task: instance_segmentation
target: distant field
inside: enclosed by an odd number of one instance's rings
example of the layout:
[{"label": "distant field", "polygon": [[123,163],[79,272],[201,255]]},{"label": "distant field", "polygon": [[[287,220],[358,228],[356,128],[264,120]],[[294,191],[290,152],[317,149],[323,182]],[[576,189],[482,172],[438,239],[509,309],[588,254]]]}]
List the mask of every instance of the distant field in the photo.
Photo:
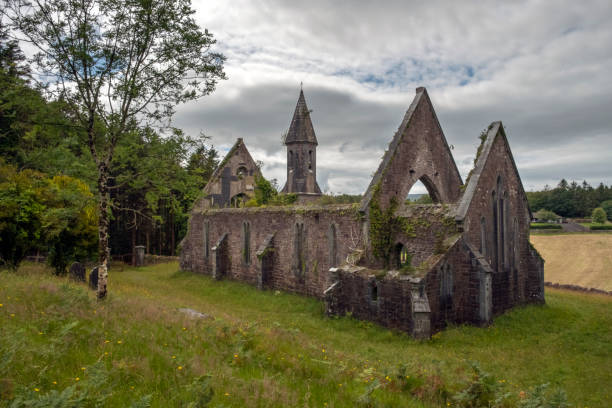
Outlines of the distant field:
[{"label": "distant field", "polygon": [[554,235],[532,235],[530,240],[545,260],[545,280],[555,283],[572,284],[586,287],[590,287],[612,291],[612,234],[576,234]]},{"label": "distant field", "polygon": [[[239,282],[215,281],[206,276],[179,271],[177,262],[140,268],[111,268],[108,300],[99,303],[87,288],[53,276],[49,270],[29,263],[17,273],[0,270],[0,407],[307,407],[410,407],[421,408],[475,406],[490,406],[482,401],[476,405],[461,404],[457,398],[498,396],[507,402],[497,407],[512,408],[530,399],[529,407],[562,405],[535,405],[534,385],[549,383],[548,393],[563,388],[572,407],[610,407],[612,376],[612,297],[546,288],[546,306],[524,306],[497,317],[490,328],[463,326],[450,328],[421,343],[403,334],[348,317],[325,318],[323,303],[315,299],[273,291],[263,291]],[[177,311],[189,307],[212,317],[196,321]],[[470,362],[478,362],[487,374],[473,375]]]}]

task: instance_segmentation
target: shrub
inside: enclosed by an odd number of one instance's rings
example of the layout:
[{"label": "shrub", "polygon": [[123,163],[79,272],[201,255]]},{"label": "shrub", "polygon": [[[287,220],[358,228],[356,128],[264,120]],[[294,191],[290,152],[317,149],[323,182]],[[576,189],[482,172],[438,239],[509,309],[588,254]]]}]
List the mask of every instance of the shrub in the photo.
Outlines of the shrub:
[{"label": "shrub", "polygon": [[539,229],[558,230],[562,229],[561,225],[557,224],[536,223],[535,223],[532,223],[530,226],[531,229]]},{"label": "shrub", "polygon": [[603,208],[599,207],[593,210],[592,215],[592,222],[602,224],[606,222],[607,217],[606,213]]},{"label": "shrub", "polygon": [[612,225],[591,225],[590,228],[590,230],[612,230]]},{"label": "shrub", "polygon": [[606,212],[608,220],[612,221],[612,200],[606,200],[608,201],[603,201],[600,205],[601,208]]},{"label": "shrub", "polygon": [[559,216],[552,211],[544,209],[541,209],[534,214],[534,217],[539,220],[546,221],[554,221],[560,218]]}]

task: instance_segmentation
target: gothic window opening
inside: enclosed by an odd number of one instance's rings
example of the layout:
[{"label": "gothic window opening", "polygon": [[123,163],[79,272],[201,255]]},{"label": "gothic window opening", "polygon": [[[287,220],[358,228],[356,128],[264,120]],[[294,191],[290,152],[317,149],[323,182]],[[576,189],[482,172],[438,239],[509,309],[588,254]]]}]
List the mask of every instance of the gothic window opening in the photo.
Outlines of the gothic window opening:
[{"label": "gothic window opening", "polygon": [[481,226],[480,232],[481,230],[480,245],[480,251],[483,257],[485,257],[487,253],[486,246],[487,248],[486,233],[486,221],[485,217],[481,217],[481,223],[480,228]]},{"label": "gothic window opening", "polygon": [[330,267],[337,267],[337,245],[336,228],[336,224],[331,224],[329,228],[328,234],[329,248],[329,261]]},{"label": "gothic window opening", "polygon": [[243,240],[242,253],[243,263],[247,265],[251,264],[250,263],[251,256],[250,255],[250,222],[244,222],[243,225]]},{"label": "gothic window opening", "polygon": [[412,264],[412,257],[405,246],[401,243],[397,243],[395,247],[394,254],[394,264],[397,269],[410,268]]},{"label": "gothic window opening", "polygon": [[370,299],[371,302],[377,302],[378,300],[378,286],[376,280],[372,280],[371,282],[370,280],[370,285],[369,289]]},{"label": "gothic window opening", "polygon": [[447,263],[442,266],[440,273],[440,304],[442,308],[448,308],[452,307],[453,287],[453,276],[451,266]]},{"label": "gothic window opening", "polygon": [[305,273],[304,246],[304,223],[299,222],[295,224],[294,237],[294,257],[293,261],[294,271],[299,277],[303,277]]},{"label": "gothic window opening", "polygon": [[312,151],[309,151],[309,156],[308,169],[311,170],[312,170]]},{"label": "gothic window opening", "polygon": [[289,160],[288,167],[290,167],[290,169],[293,165],[293,151],[290,150],[289,153]]},{"label": "gothic window opening", "polygon": [[237,172],[236,173],[239,178],[242,178],[248,174],[248,171],[246,167],[244,166],[240,166],[237,170]]},{"label": "gothic window opening", "polygon": [[208,259],[210,255],[210,242],[209,238],[210,232],[210,223],[205,221],[204,226],[204,256],[207,260]]}]

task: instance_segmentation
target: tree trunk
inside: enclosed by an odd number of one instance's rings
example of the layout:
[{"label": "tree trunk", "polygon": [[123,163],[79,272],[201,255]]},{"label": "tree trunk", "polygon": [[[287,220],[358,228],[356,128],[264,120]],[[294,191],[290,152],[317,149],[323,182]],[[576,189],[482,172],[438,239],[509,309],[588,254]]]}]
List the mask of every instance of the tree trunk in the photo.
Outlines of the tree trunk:
[{"label": "tree trunk", "polygon": [[106,162],[102,161],[98,164],[98,177],[99,203],[99,257],[98,280],[98,288],[97,295],[98,299],[104,299],[107,294],[108,266],[109,248],[109,236],[108,232],[109,228],[108,206],[109,202],[108,179],[108,168]]}]

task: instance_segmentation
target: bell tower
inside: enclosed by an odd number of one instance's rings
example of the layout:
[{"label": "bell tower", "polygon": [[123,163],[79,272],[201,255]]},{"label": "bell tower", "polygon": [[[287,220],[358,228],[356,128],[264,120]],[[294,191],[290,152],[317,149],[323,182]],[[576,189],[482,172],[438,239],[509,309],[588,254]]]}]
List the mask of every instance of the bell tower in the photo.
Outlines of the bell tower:
[{"label": "bell tower", "polygon": [[321,191],[316,180],[316,148],[318,144],[303,91],[301,89],[293,117],[288,131],[284,141],[287,151],[287,181],[282,191],[286,193],[296,193],[300,195],[310,195],[317,196],[321,194]]}]

